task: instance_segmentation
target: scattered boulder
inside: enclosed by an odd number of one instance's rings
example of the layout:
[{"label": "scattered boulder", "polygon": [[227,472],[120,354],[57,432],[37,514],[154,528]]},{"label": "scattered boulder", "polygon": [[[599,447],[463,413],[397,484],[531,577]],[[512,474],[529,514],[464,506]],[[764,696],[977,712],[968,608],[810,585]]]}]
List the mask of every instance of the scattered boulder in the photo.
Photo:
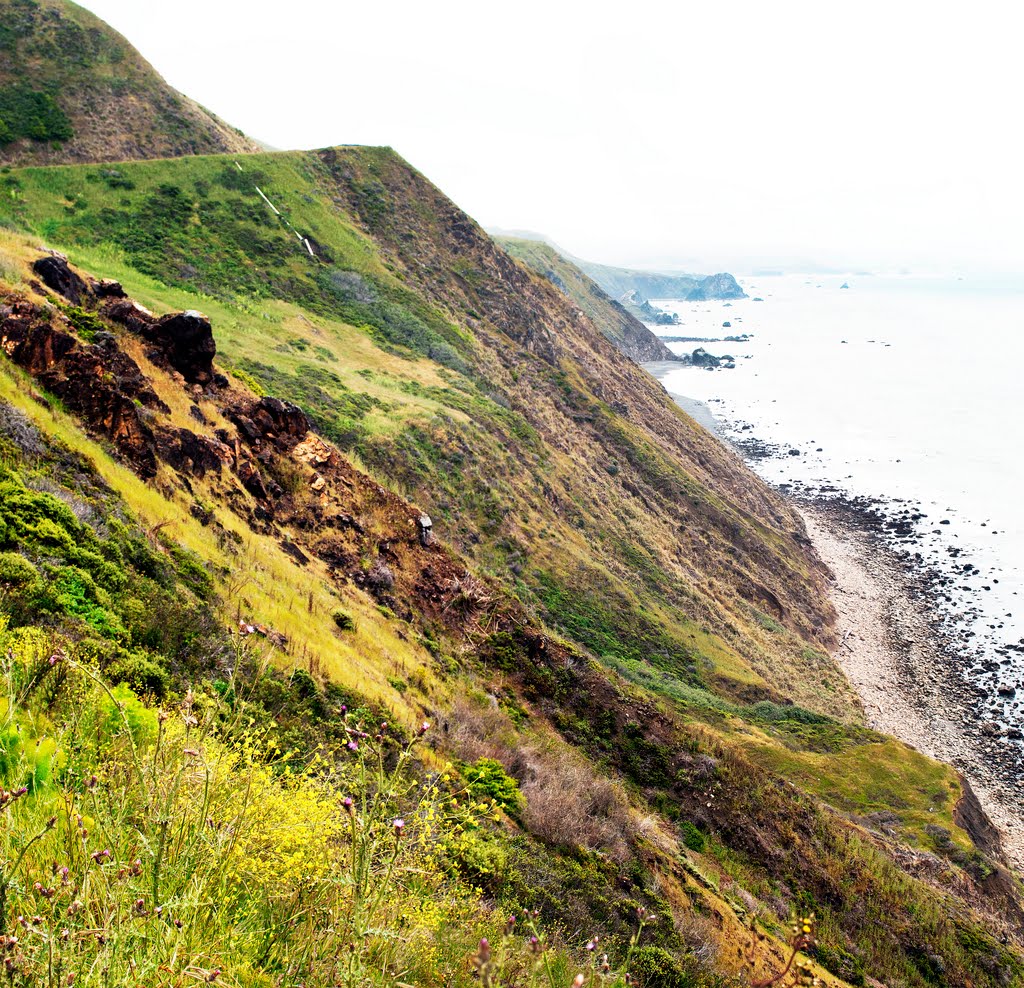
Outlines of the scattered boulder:
[{"label": "scattered boulder", "polygon": [[169,364],[183,376],[189,384],[212,384],[214,379],[213,360],[216,353],[216,347],[209,319],[195,309],[162,317],[149,327],[149,338],[158,348]]},{"label": "scattered boulder", "polygon": [[417,525],[420,542],[422,546],[427,547],[432,543],[432,520],[427,514],[423,513],[417,518]]},{"label": "scattered boulder", "polygon": [[92,290],[95,296],[99,299],[116,298],[121,299],[128,298],[120,282],[110,279],[102,279],[101,281],[92,281]]},{"label": "scattered boulder", "polygon": [[33,265],[33,270],[47,287],[61,295],[75,305],[79,305],[93,293],[86,282],[70,268],[66,255],[55,252],[51,253],[37,260]]}]

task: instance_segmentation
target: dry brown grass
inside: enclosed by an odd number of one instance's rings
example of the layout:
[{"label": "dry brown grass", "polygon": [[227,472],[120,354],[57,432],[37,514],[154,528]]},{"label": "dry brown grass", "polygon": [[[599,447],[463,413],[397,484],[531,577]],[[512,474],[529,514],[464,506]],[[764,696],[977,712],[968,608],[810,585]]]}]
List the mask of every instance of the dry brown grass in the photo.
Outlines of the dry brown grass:
[{"label": "dry brown grass", "polygon": [[619,862],[628,858],[630,846],[637,835],[638,822],[621,784],[601,774],[596,766],[556,736],[520,733],[493,696],[479,696],[475,698],[460,698],[449,715],[447,737],[453,754],[466,761],[488,758],[497,759],[518,783],[526,801],[521,821],[531,833],[548,843],[575,846],[606,854]]}]

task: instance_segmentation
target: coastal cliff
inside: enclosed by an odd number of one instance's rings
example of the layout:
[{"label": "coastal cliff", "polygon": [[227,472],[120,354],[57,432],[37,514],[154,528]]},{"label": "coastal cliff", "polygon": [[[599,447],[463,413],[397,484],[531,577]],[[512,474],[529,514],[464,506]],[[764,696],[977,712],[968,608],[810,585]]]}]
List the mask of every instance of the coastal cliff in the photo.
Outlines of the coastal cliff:
[{"label": "coastal cliff", "polygon": [[617,298],[633,290],[646,299],[680,299],[692,301],[741,299],[747,297],[732,274],[724,273],[705,276],[667,272],[652,272],[613,267],[574,259],[581,269],[610,295]]},{"label": "coastal cliff", "polygon": [[543,956],[567,972],[607,949],[608,978],[703,987],[773,980],[800,949],[808,973],[832,985],[1003,986],[1022,976],[1020,890],[955,771],[866,726],[859,700],[829,651],[836,643],[828,575],[796,510],[683,411],[634,360],[651,342],[603,293],[534,247],[504,247],[391,149],[339,146],[315,151],[192,156],[146,161],[10,169],[0,176],[0,641],[7,660],[0,785],[5,869],[0,924],[13,937],[16,916],[36,918],[9,954],[19,985],[37,983],[59,941],[61,970],[268,985],[286,976],[320,988],[336,984],[341,956],[357,984],[470,984],[482,972],[513,980]]}]

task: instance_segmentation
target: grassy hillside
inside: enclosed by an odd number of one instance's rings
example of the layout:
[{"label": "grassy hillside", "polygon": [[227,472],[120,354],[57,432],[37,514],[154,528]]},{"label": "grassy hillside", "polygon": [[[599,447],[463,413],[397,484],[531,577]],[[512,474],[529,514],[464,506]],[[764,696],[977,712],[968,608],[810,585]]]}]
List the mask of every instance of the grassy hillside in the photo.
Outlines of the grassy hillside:
[{"label": "grassy hillside", "polygon": [[257,147],[240,133],[170,87],[124,38],[82,7],[65,0],[0,0],[0,163],[103,162],[215,152],[248,152]]},{"label": "grassy hillside", "polygon": [[[234,723],[221,701],[258,703],[250,728],[276,721],[284,763],[256,750],[247,730],[209,728],[203,764],[239,764],[272,780],[246,820],[275,818],[279,786],[309,786],[333,807],[343,791],[368,801],[381,787],[353,771],[341,704],[411,735],[424,717],[436,726],[398,773],[372,860],[387,865],[394,813],[424,838],[428,856],[397,870],[417,914],[366,913],[376,933],[346,960],[359,977],[342,977],[310,943],[323,935],[326,953],[360,901],[352,887],[308,867],[321,838],[282,853],[294,871],[264,880],[199,841],[190,802],[110,819],[111,800],[89,811],[111,834],[111,855],[141,864],[119,892],[98,888],[83,924],[153,888],[161,818],[183,835],[167,874],[189,891],[165,912],[217,932],[207,943],[148,937],[144,964],[171,964],[178,983],[218,968],[225,984],[288,977],[314,983],[467,983],[481,930],[527,980],[536,958],[522,936],[501,939],[504,911],[530,909],[560,958],[553,983],[569,984],[594,932],[606,938],[612,966],[652,985],[767,979],[784,965],[790,915],[815,911],[818,943],[807,953],[826,984],[999,985],[1021,975],[1020,957],[998,937],[1018,935],[1017,884],[959,823],[969,798],[953,772],[862,726],[852,693],[827,653],[830,616],[823,575],[796,516],[606,340],[588,314],[494,245],[471,220],[392,152],[340,147],[320,152],[126,163],[116,184],[97,166],[16,169],[0,176],[0,315],[7,356],[0,368],[11,504],[38,504],[29,526],[3,515],[11,576],[1,604],[14,632],[68,655],[71,683],[93,711],[114,682],[174,711],[201,695],[209,724]],[[211,318],[224,384],[186,385],[113,301],[87,297],[77,306],[38,286],[39,237],[97,277],[115,278],[154,314],[199,308]],[[102,731],[69,776],[57,759],[52,788],[17,803],[11,850],[26,846],[56,800],[77,806],[95,764],[133,758],[128,726]],[[208,614],[208,628],[186,648],[146,635],[147,603],[124,538],[171,562],[160,591]],[[505,800],[489,821],[451,821],[456,850],[414,816],[408,788],[443,778],[443,785]],[[117,768],[127,807],[192,763],[157,735],[136,740],[145,783]],[[39,688],[6,709],[49,738],[75,738],[64,692]],[[135,389],[116,424],[71,385],[88,360],[104,386]],[[259,424],[262,393],[297,402],[323,439]],[[102,948],[112,971],[143,947],[121,927],[103,943],[73,938],[82,971]],[[266,933],[300,901],[309,901],[305,932],[288,941]],[[25,855],[39,882],[53,848],[46,836]],[[361,837],[341,834],[329,852],[351,862]],[[20,871],[18,915],[30,915],[34,884]],[[421,545],[414,521],[426,509],[438,541]],[[127,467],[149,451],[156,473],[145,483]],[[631,953],[638,905],[655,917]],[[12,791],[28,768],[21,762],[1,784]],[[150,923],[157,894],[147,893],[140,908]],[[203,909],[212,896],[225,905],[213,920]],[[252,848],[281,843],[263,830]],[[11,666],[11,683],[36,680]]]},{"label": "grassy hillside", "polygon": [[565,258],[553,247],[541,241],[506,237],[500,237],[495,240],[508,252],[536,272],[547,278],[575,302],[607,339],[628,356],[637,362],[676,359],[674,354],[637,318],[609,296],[574,264]]},{"label": "grassy hillside", "polygon": [[[689,682],[710,682],[734,696],[777,699],[784,694],[848,717],[852,698],[838,671],[801,676],[803,635],[828,635],[821,569],[804,553],[802,524],[780,500],[750,479],[738,460],[685,416],[652,380],[603,340],[587,317],[547,282],[529,276],[393,153],[369,149],[340,149],[318,154],[255,155],[241,172],[233,160],[216,157],[126,164],[122,170],[134,188],[111,187],[97,168],[25,169],[1,178],[0,221],[23,226],[70,250],[88,266],[116,276],[151,308],[203,308],[216,318],[223,359],[271,392],[306,407],[322,432],[420,503],[465,552],[602,656],[657,660]],[[183,291],[211,297],[191,302]]]}]

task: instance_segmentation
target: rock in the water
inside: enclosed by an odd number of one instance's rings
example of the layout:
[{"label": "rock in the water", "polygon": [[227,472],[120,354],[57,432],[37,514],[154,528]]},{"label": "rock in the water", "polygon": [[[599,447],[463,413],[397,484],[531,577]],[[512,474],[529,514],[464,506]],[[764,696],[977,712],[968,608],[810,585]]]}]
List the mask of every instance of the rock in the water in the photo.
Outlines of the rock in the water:
[{"label": "rock in the water", "polygon": [[728,360],[732,358],[721,358],[708,352],[704,348],[700,347],[690,353],[689,361],[692,365],[709,369],[714,369],[719,367],[723,364],[723,359]]}]

